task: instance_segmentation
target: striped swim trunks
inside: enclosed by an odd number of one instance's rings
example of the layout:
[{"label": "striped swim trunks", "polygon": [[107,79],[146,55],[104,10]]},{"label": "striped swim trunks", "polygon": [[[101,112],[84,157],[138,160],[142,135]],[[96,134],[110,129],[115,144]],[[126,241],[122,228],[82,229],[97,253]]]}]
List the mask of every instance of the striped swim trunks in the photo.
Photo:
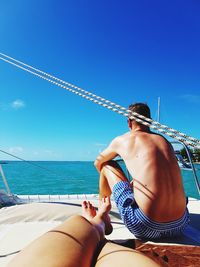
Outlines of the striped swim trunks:
[{"label": "striped swim trunks", "polygon": [[182,234],[184,229],[185,229],[189,222],[189,213],[187,209],[184,214],[181,218],[175,221],[164,223],[158,223],[148,218],[138,206],[134,199],[133,191],[128,182],[120,181],[113,187],[113,196],[121,217],[124,223],[131,233],[133,233],[137,238],[144,239],[149,239],[147,240],[156,239],[174,237]]}]

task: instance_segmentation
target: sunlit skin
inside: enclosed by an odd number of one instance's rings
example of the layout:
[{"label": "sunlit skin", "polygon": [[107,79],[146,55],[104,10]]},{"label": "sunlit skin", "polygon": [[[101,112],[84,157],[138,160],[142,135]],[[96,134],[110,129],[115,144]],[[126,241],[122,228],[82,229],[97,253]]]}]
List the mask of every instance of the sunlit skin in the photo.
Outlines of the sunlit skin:
[{"label": "sunlit skin", "polygon": [[123,172],[113,160],[116,156],[120,156],[124,161],[127,168],[133,179],[131,186],[133,186],[134,196],[138,205],[149,218],[158,222],[169,222],[179,219],[184,214],[186,207],[185,193],[184,192],[180,170],[175,156],[171,144],[163,137],[150,131],[149,127],[145,126],[134,121],[128,120],[128,126],[130,131],[120,136],[116,137],[104,151],[100,153],[94,163],[100,174],[100,183],[99,188],[101,197],[108,196],[112,193],[113,186],[121,180],[126,181],[128,180]]},{"label": "sunlit skin", "polygon": [[147,266],[152,267],[156,267],[161,266],[140,252],[135,250],[118,245],[107,241],[104,234],[112,232],[112,227],[110,223],[109,212],[111,208],[110,200],[108,197],[101,200],[97,213],[93,205],[88,201],[84,201],[82,205],[82,216],[79,215],[73,216],[55,228],[42,235],[31,243],[18,254],[8,265],[8,267],[59,267],[88,267],[92,266],[99,267],[105,267],[109,266],[114,267],[121,267],[126,261],[126,267],[139,266],[143,267]]}]

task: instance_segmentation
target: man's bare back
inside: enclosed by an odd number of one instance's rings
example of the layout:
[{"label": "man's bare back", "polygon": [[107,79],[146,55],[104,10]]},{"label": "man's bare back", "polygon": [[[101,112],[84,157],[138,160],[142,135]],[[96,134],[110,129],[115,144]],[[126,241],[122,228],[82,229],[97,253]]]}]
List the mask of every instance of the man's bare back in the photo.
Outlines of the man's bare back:
[{"label": "man's bare back", "polygon": [[138,130],[140,131],[130,132],[125,134],[115,139],[117,151],[117,154],[121,156],[124,161],[129,172],[133,178],[134,197],[138,205],[148,217],[158,222],[167,222],[179,219],[185,211],[186,205],[186,201],[182,181],[180,170],[172,148],[168,141],[161,136],[150,132],[145,132]]},{"label": "man's bare back", "polygon": [[[189,221],[189,214],[186,205],[186,200],[180,170],[171,144],[163,137],[150,131],[149,124],[139,122],[130,116],[128,120],[128,126],[131,131],[114,139],[106,149],[100,153],[95,162],[95,165],[100,174],[99,185],[100,193],[100,197],[113,195],[116,204],[120,213],[121,218],[128,228],[136,237],[143,238],[156,238],[176,236],[182,234]],[[145,103],[137,103],[129,106],[130,110],[150,119],[150,109]],[[118,155],[123,159],[127,168],[133,179],[133,183],[130,183],[120,166],[113,160]]]}]

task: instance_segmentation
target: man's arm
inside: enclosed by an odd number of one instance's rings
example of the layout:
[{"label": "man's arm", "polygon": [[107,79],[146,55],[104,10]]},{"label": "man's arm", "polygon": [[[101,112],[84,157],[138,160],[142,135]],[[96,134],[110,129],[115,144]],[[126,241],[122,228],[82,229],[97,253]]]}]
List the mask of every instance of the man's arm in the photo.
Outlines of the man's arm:
[{"label": "man's arm", "polygon": [[99,172],[100,172],[103,164],[104,163],[110,160],[116,158],[114,157],[118,156],[117,151],[117,139],[114,139],[110,144],[104,151],[99,154],[94,163],[95,166],[98,171]]}]

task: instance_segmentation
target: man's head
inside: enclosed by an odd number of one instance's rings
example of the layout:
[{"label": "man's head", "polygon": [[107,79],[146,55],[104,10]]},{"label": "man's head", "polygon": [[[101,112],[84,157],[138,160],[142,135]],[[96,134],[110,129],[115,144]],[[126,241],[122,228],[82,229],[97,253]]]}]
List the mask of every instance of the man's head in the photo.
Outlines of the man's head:
[{"label": "man's head", "polygon": [[[151,119],[151,114],[150,109],[147,104],[143,103],[137,103],[129,105],[129,108],[128,109],[132,111]],[[137,123],[134,119],[130,119],[130,117],[128,121],[129,123],[129,128],[132,123],[133,122],[137,124],[138,124],[142,125],[138,122]]]}]

